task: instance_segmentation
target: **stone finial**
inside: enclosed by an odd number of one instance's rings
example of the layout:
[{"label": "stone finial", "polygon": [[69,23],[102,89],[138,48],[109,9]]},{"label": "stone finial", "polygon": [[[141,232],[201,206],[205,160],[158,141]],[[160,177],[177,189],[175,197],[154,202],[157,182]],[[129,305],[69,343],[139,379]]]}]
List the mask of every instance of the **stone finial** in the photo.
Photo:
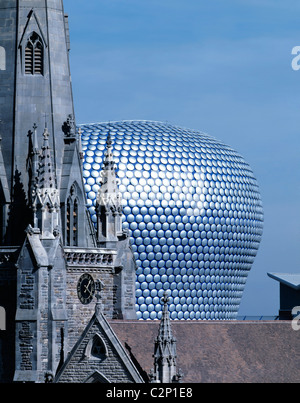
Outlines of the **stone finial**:
[{"label": "stone finial", "polygon": [[79,126],[78,133],[78,143],[79,155],[81,161],[82,159],[83,161],[84,157],[82,146],[82,141],[81,137],[82,135],[82,131],[80,127]]},{"label": "stone finial", "polygon": [[33,126],[33,137],[32,141],[33,149],[33,153],[38,154],[39,152],[38,142],[37,135],[37,129],[38,127],[36,123],[34,123]]},{"label": "stone finial", "polygon": [[49,132],[47,127],[44,128],[43,136],[45,140],[48,140],[49,138]]}]

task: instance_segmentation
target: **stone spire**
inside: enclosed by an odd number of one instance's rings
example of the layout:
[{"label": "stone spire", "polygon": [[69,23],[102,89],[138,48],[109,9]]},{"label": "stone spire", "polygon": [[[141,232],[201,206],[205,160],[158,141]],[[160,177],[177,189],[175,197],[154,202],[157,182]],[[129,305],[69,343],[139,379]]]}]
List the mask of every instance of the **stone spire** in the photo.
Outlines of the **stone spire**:
[{"label": "stone spire", "polygon": [[177,364],[176,339],[173,335],[171,327],[171,323],[168,308],[168,303],[169,299],[166,290],[161,301],[163,304],[163,310],[158,335],[155,341],[154,354],[154,367],[150,374],[150,381],[153,383],[179,383],[182,377],[181,372],[177,370]]},{"label": "stone spire", "polygon": [[46,127],[43,134],[44,139],[42,148],[39,166],[38,177],[38,187],[41,189],[52,189],[56,188],[56,176],[54,170],[49,142],[49,133]]},{"label": "stone spire", "polygon": [[35,122],[33,125],[33,131],[29,130],[28,134],[29,140],[29,145],[27,161],[27,169],[29,177],[29,201],[32,205],[33,200],[32,199],[36,185],[39,166],[40,148],[39,150],[37,135],[37,126]]},{"label": "stone spire", "polygon": [[40,151],[38,144],[37,131],[37,127],[36,123],[34,123],[33,128],[33,132],[30,132],[32,136],[32,143],[30,152],[31,154],[30,156],[32,161],[33,169],[32,169],[36,176],[38,168],[38,163]]},{"label": "stone spire", "polygon": [[101,182],[101,186],[98,192],[96,200],[97,226],[97,238],[98,244],[103,246],[112,247],[114,242],[118,241],[118,236],[122,235],[122,198],[118,186],[118,181],[112,148],[112,142],[110,134],[107,137],[106,150],[103,167],[101,174],[102,179]]},{"label": "stone spire", "polygon": [[56,185],[56,177],[52,159],[51,150],[49,143],[49,133],[46,127],[43,134],[44,139],[42,148],[39,154],[39,163],[35,186],[32,197],[33,201],[34,221],[34,227],[40,229],[43,238],[54,238],[54,232],[57,231],[60,225],[60,203],[59,192]]}]

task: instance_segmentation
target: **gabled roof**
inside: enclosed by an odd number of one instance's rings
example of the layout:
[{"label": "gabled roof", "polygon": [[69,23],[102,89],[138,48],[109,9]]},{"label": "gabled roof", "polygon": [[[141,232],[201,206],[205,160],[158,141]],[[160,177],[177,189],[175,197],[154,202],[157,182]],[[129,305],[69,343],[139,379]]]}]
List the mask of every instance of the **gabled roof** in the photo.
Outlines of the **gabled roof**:
[{"label": "gabled roof", "polygon": [[[77,383],[100,382],[110,382],[143,383],[142,378],[109,324],[102,313],[96,311],[89,323],[73,348],[57,374],[54,381],[56,383]],[[103,344],[103,357],[100,359],[91,356],[92,342],[97,336]]]}]

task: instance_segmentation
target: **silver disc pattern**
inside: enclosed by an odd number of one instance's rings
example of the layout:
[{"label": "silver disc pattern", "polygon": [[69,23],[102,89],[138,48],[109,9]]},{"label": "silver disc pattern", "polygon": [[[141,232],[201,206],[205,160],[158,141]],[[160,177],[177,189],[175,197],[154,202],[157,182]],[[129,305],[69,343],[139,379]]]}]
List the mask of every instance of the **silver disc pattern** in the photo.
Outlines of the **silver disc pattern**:
[{"label": "silver disc pattern", "polygon": [[170,290],[169,311],[172,319],[236,319],[248,274],[258,250],[263,228],[263,209],[257,182],[250,167],[238,153],[228,146],[201,132],[181,128],[165,123],[146,121],[122,121],[81,125],[82,148],[84,153],[83,174],[89,209],[92,220],[96,224],[95,204],[107,136],[111,134],[115,159],[120,183],[119,187],[124,199],[124,213],[123,226],[129,230],[133,250],[137,264],[136,283],[136,310],[138,319],[160,319],[162,310],[161,299],[165,290]]}]

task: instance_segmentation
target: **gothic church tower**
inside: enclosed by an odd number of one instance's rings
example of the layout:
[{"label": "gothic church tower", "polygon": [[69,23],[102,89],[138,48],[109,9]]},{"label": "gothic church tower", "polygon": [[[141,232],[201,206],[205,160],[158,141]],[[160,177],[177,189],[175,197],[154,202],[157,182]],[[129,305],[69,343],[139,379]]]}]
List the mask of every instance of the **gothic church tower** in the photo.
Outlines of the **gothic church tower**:
[{"label": "gothic church tower", "polygon": [[[68,25],[67,18],[64,13],[62,0],[1,0],[0,5],[1,18],[0,23],[0,84],[0,132],[1,136],[0,179],[1,232],[0,237],[2,244],[18,244],[24,239],[23,231],[32,220],[30,213],[30,182],[34,174],[29,156],[33,151],[32,129],[35,124],[41,135],[46,125],[49,133],[49,144],[53,152],[53,160],[62,207],[63,221],[71,220],[66,214],[74,211],[73,205],[70,205],[70,191],[73,184],[77,193],[76,207],[76,224],[65,229],[63,236],[65,243],[84,246],[92,244],[89,226],[82,224],[86,219],[84,211],[84,192],[81,175],[80,160],[76,151],[77,145],[75,130],[74,112],[68,54],[69,48]],[[20,231],[14,231],[17,221]],[[78,239],[78,229],[76,225],[80,228],[80,236]],[[69,199],[69,212],[66,210]],[[73,234],[74,229],[77,233]]]},{"label": "gothic church tower", "polygon": [[[69,34],[67,17],[64,13],[63,0],[0,0],[0,306],[5,309],[7,317],[7,333],[0,341],[0,381],[31,382],[42,382],[53,377],[65,360],[68,353],[77,342],[94,313],[96,284],[105,283],[103,295],[103,313],[108,318],[135,319],[135,263],[127,235],[121,228],[121,200],[118,200],[117,217],[114,211],[108,222],[116,230],[114,239],[102,239],[93,226],[87,210],[81,163],[80,140],[76,131],[69,64]],[[106,223],[98,221],[99,228],[109,228]],[[110,156],[111,143],[107,151]]]}]

